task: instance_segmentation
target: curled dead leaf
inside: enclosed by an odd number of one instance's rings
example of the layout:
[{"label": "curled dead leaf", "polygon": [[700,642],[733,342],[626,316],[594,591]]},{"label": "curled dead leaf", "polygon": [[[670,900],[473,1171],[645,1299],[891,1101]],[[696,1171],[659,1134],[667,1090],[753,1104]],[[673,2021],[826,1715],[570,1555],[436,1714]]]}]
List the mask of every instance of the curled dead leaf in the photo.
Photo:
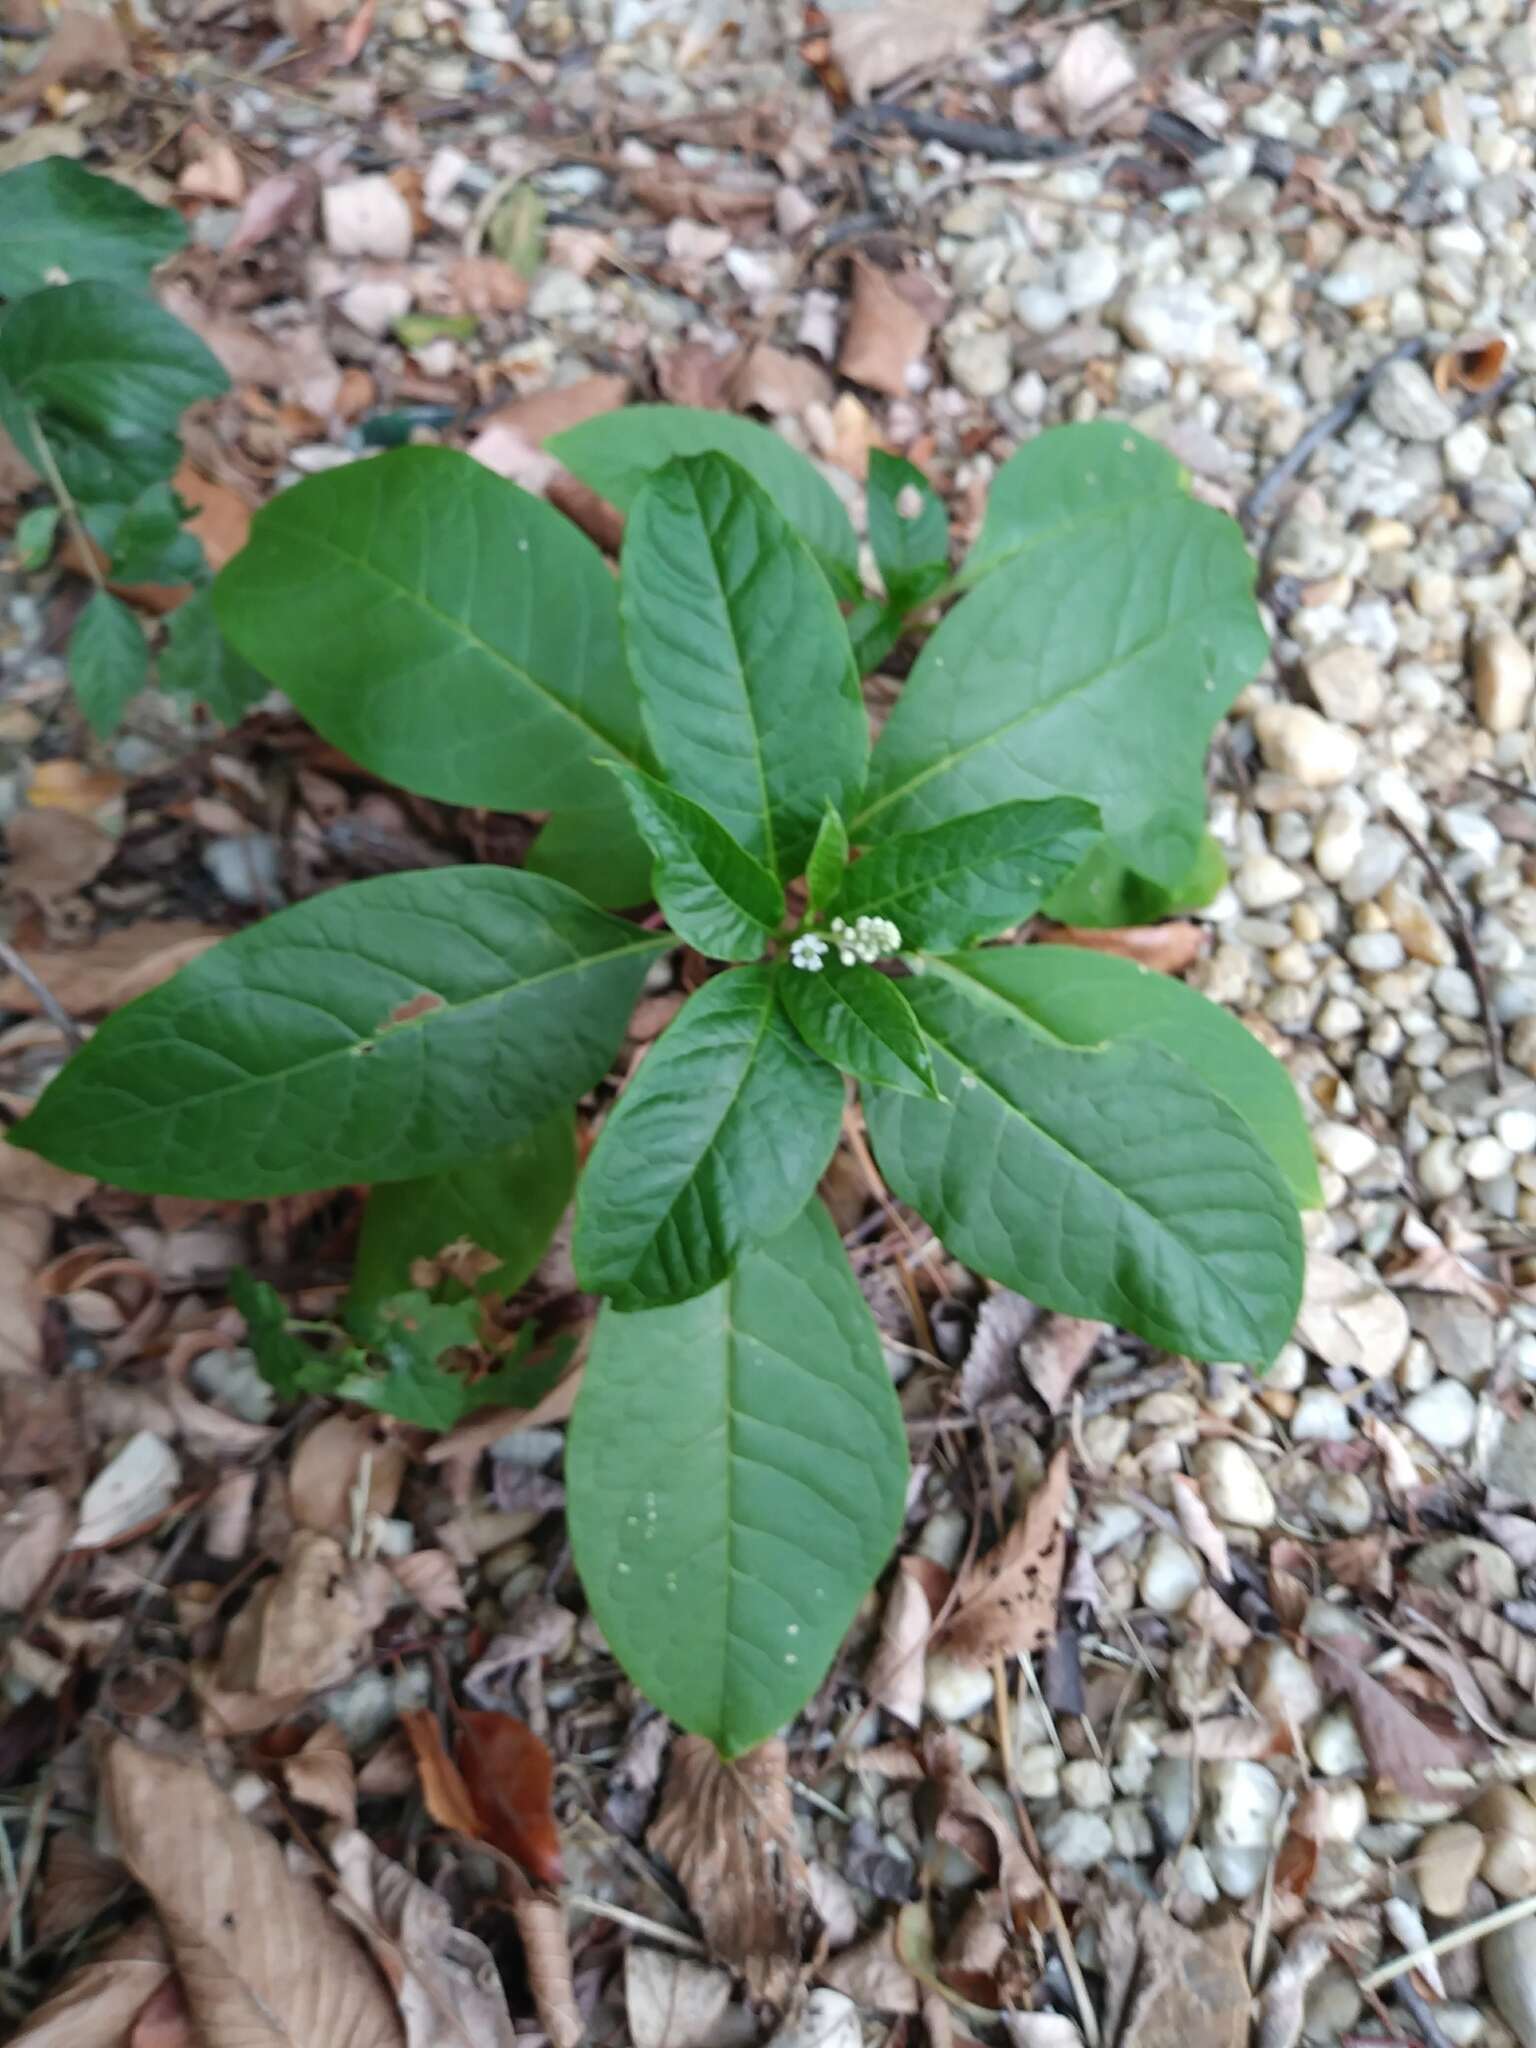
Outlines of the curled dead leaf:
[{"label": "curled dead leaf", "polygon": [[674,1869],[713,1954],[744,1978],[751,1996],[781,2007],[799,1979],[801,1918],[808,1898],[809,1878],[796,1841],[784,1743],[778,1739],[728,1763],[703,1737],[685,1736],[674,1743],[657,1817],[647,1835],[648,1846]]},{"label": "curled dead leaf", "polygon": [[46,1485],[28,1491],[14,1507],[0,1517],[0,1612],[20,1613],[45,1584],[69,1542],[74,1523],[74,1514],[58,1489]]},{"label": "curled dead leaf", "polygon": [[226,1634],[219,1667],[219,1683],[231,1692],[253,1693],[272,1701],[287,1701],[343,1682],[353,1675],[377,1617],[362,1572],[350,1566],[344,1549],[334,1538],[303,1528],[293,1531],[280,1574],[259,1585]]},{"label": "curled dead leaf", "polygon": [[1435,356],[1432,373],[1435,386],[1443,397],[1457,389],[1478,395],[1492,389],[1503,375],[1509,352],[1508,341],[1496,334],[1470,334],[1459,338],[1455,345]]},{"label": "curled dead leaf", "polygon": [[1169,1479],[1174,1510],[1185,1537],[1203,1557],[1217,1579],[1229,1584],[1232,1577],[1231,1559],[1226,1540],[1206,1505],[1196,1482],[1183,1473],[1173,1473]]},{"label": "curled dead leaf", "polygon": [[1042,1928],[1048,1923],[1044,1883],[1016,1831],[968,1776],[961,1761],[958,1741],[950,1731],[931,1731],[923,1747],[924,1762],[939,1797],[940,1810],[935,1829],[938,1838],[962,1850],[1000,1888],[1016,1933]]},{"label": "curled dead leaf", "polygon": [[132,2042],[137,2018],[174,1976],[165,1937],[152,1917],[144,1917],[118,1935],[97,1958],[76,1968],[11,2040],[12,2048],[116,2048]]},{"label": "curled dead leaf", "polygon": [[156,1755],[118,1737],[107,1748],[101,1765],[105,1798],[125,1864],[152,1899],[166,1928],[199,2037],[210,2043],[276,2041],[292,2048],[405,2048],[405,2032],[381,1976],[341,1920],[325,1909],[313,1883],[295,1874],[272,1836],[245,1817],[200,1765]]},{"label": "curled dead leaf", "polygon": [[1062,926],[1049,931],[1051,942],[1107,953],[1172,976],[1182,975],[1201,955],[1206,940],[1203,926],[1186,920],[1173,920],[1142,927],[1097,929]]},{"label": "curled dead leaf", "polygon": [[478,1817],[478,1838],[501,1850],[539,1882],[557,1887],[563,1880],[560,1838],[553,1811],[554,1761],[547,1747],[526,1723],[509,1714],[485,1710],[464,1710],[459,1715],[455,1749],[458,1766]]},{"label": "curled dead leaf", "polygon": [[865,1674],[864,1688],[870,1699],[908,1727],[916,1729],[921,1723],[926,1660],[924,1654],[934,1621],[927,1593],[926,1578],[915,1559],[903,1558],[886,1599],[879,1640]]},{"label": "curled dead leaf", "polygon": [[480,1818],[467,1785],[444,1745],[436,1715],[427,1709],[402,1710],[400,1719],[415,1758],[423,1798],[429,1814],[438,1825],[474,1840],[480,1837]]},{"label": "curled dead leaf", "polygon": [[1022,1515],[999,1544],[960,1577],[953,1614],[938,1639],[938,1646],[956,1660],[985,1666],[994,1656],[1026,1656],[1044,1647],[1054,1637],[1066,1546],[1062,1517],[1069,1477],[1069,1452],[1059,1449]]},{"label": "curled dead leaf", "polygon": [[31,1927],[38,1944],[50,1946],[88,1925],[125,1892],[130,1879],[118,1859],[101,1854],[77,1831],[68,1827],[54,1834],[44,1857],[39,1882],[31,1901]]},{"label": "curled dead leaf", "polygon": [[565,1911],[559,1901],[527,1891],[513,1900],[513,1912],[524,1947],[525,1966],[540,2022],[553,2048],[578,2048],[586,2037],[586,2027],[576,2000]]}]

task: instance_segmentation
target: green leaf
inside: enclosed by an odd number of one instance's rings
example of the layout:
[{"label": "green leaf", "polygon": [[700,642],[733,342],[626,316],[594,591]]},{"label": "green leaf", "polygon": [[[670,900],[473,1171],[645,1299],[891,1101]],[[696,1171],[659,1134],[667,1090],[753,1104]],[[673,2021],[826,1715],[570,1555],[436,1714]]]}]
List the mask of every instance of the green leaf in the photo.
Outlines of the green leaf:
[{"label": "green leaf", "polygon": [[224,640],[215,615],[211,585],[202,587],[169,616],[167,638],[158,656],[158,680],[163,690],[188,696],[206,705],[220,723],[232,728],[268,693],[272,685]]},{"label": "green leaf", "polygon": [[599,912],[557,884],[516,870],[454,867],[360,882],[311,899],[242,932],[196,959],[169,982],[112,1015],[51,1085],[10,1141],[125,1188],[235,1198],[427,1175],[522,1138],[601,1078],[613,1057],[647,965],[668,942]]},{"label": "green leaf", "polygon": [[932,1064],[921,1030],[898,984],[868,965],[827,965],[819,971],[790,970],[781,975],[780,994],[786,1011],[807,1045],[824,1059],[861,1080],[906,1092],[927,1095],[936,1093]]},{"label": "green leaf", "polygon": [[329,1390],[336,1376],[334,1366],[291,1331],[289,1312],[281,1296],[270,1284],[255,1280],[245,1269],[237,1269],[229,1276],[228,1289],[231,1301],[246,1323],[246,1342],[254,1354],[260,1372],[284,1401],[297,1399],[302,1392]]},{"label": "green leaf", "polygon": [[750,420],[701,408],[637,405],[591,419],[550,438],[543,446],[577,477],[621,509],[628,512],[650,475],[675,457],[715,452],[733,459],[758,480],[787,522],[805,539],[839,597],[855,601],[862,595],[857,542],[847,512],[832,487],[809,460],[773,431]]},{"label": "green leaf", "polygon": [[1087,542],[1084,560],[1108,544],[1129,510],[1161,508],[1177,516],[1188,503],[1188,476],[1176,459],[1156,442],[1118,422],[1100,421],[1053,428],[1024,443],[1004,464],[993,480],[982,525],[962,568],[961,580],[969,585],[1044,542]]},{"label": "green leaf", "polygon": [[75,695],[93,730],[104,737],[115,729],[129,700],[147,684],[149,659],[144,633],[131,609],[108,591],[98,588],[82,609],[69,642],[68,666]]},{"label": "green leaf", "polygon": [[868,755],[868,729],[847,637],[835,600],[808,553],[761,486],[725,456],[707,454],[676,459],[656,474],[635,498],[625,534],[620,597],[628,654],[654,747],[670,785],[705,805],[744,847],[786,880],[801,872],[828,800],[848,808],[860,793]]},{"label": "green leaf", "polygon": [[850,921],[859,914],[887,917],[899,928],[904,945],[945,952],[1006,931],[1033,914],[1082,859],[1101,831],[1098,813],[1092,805],[1071,797],[1002,804],[919,832],[882,841],[849,869],[834,909]]},{"label": "green leaf", "polygon": [[470,339],[479,331],[480,321],[475,315],[454,316],[411,313],[397,318],[392,324],[392,330],[397,340],[408,349],[418,349],[438,339]]},{"label": "green leaf", "polygon": [[628,1310],[683,1300],[717,1285],[748,1250],[782,1231],[804,1205],[835,1149],[844,1103],[841,1077],[806,1047],[778,1005],[773,969],[754,965],[717,976],[694,995],[644,1060],[607,1120],[580,1183],[573,1254],[582,1285]]},{"label": "green leaf", "polygon": [[862,677],[874,673],[901,637],[904,622],[902,613],[879,598],[865,598],[854,605],[847,615],[845,622],[858,674]]},{"label": "green leaf", "polygon": [[358,1363],[356,1351],[332,1390],[335,1396],[391,1415],[414,1426],[446,1432],[471,1413],[490,1407],[532,1408],[559,1381],[569,1363],[575,1345],[562,1339],[544,1361],[524,1362],[523,1348],[497,1370],[472,1379],[439,1363],[444,1350],[474,1343],[473,1306],[432,1303],[423,1295],[404,1294],[385,1306],[394,1311],[393,1323],[375,1324],[370,1335],[383,1357],[384,1370]]},{"label": "green leaf", "polygon": [[578,806],[565,805],[543,826],[526,857],[527,870],[550,877],[600,905],[612,908],[632,908],[650,901],[652,853],[636,830],[628,805],[618,787],[608,786],[597,800]]},{"label": "green leaf", "polygon": [[1192,866],[1177,884],[1167,889],[1128,868],[1107,839],[1101,840],[1077,869],[1047,900],[1044,913],[1059,923],[1096,929],[1119,928],[1155,922],[1208,904],[1227,881],[1227,867],[1220,845],[1208,834],[1203,835]]},{"label": "green leaf", "polygon": [[595,762],[615,758],[646,764],[637,701],[624,669],[613,580],[594,544],[551,508],[455,450],[413,446],[305,479],[257,513],[249,542],[217,577],[215,602],[220,625],[237,649],[283,690],[325,737],[375,774],[441,801],[510,810],[617,804],[616,794]]},{"label": "green leaf", "polygon": [[55,503],[32,508],[24,513],[18,523],[14,538],[21,567],[29,573],[45,567],[52,554],[61,512]]},{"label": "green leaf", "polygon": [[48,477],[48,463],[37,436],[43,436],[67,488],[82,502],[127,502],[175,468],[180,452],[176,429],[187,406],[228,389],[228,377],[201,340],[144,294],[109,283],[79,283],[33,293],[10,308],[0,329],[0,421],[39,474]]},{"label": "green leaf", "polygon": [[836,806],[829,799],[807,862],[806,875],[809,905],[813,912],[822,911],[831,903],[842,883],[849,853],[849,843],[846,827]]},{"label": "green leaf", "polygon": [[169,482],[153,483],[129,505],[100,505],[86,510],[84,524],[109,558],[112,581],[125,585],[153,582],[172,585],[201,580],[207,573],[207,561],[200,541],[182,525],[186,511]]},{"label": "green leaf", "polygon": [[1033,1028],[1018,1010],[965,976],[971,958],[937,963],[904,986],[931,1045],[942,1102],[871,1090],[865,1106],[876,1156],[891,1191],[920,1211],[956,1258],[1049,1308],[1114,1322],[1158,1345],[1199,1358],[1266,1364],[1289,1336],[1301,1296],[1302,1244],[1294,1200],[1276,1165],[1244,1122],[1196,1071],[1146,1039],[1129,1038],[1093,1051],[1063,1047]]},{"label": "green leaf", "polygon": [[775,877],[739,845],[705,808],[638,770],[614,764],[637,827],[655,856],[652,884],[656,900],[674,932],[706,956],[726,960],[758,960],[785,914],[784,891]]},{"label": "green leaf", "polygon": [[0,176],[0,219],[5,225],[0,243],[0,297],[17,299],[61,278],[138,285],[146,283],[152,269],[186,244],[186,227],[176,212],[150,204],[122,183],[90,173],[65,157],[48,157]]},{"label": "green leaf", "polygon": [[1302,1207],[1320,1206],[1321,1192],[1310,1134],[1294,1088],[1284,1068],[1237,1018],[1178,980],[1117,957],[1070,946],[1033,945],[978,951],[948,965],[1014,1006],[1037,1027],[1065,1044],[1084,1047],[1135,1039],[1153,1042],[1188,1066],[1243,1119],[1271,1155]]},{"label": "green leaf", "polygon": [[747,1256],[729,1279],[697,1300],[637,1315],[603,1310],[572,1419],[566,1466],[574,1557],[598,1625],[633,1680],[664,1713],[733,1757],[751,1749],[791,1718],[820,1682],[901,1528],[907,1464],[902,1422],[876,1329],[825,1211],[814,1201],[781,1236]]},{"label": "green leaf", "polygon": [[930,600],[949,579],[948,517],[942,500],[919,468],[901,458],[875,448],[870,454],[868,486],[869,535],[887,595],[898,613],[907,614]]},{"label": "green leaf", "polygon": [[494,254],[531,281],[543,260],[546,207],[542,195],[530,184],[523,181],[512,188],[494,210],[487,225],[487,239]]},{"label": "green leaf", "polygon": [[514,1293],[535,1269],[569,1203],[575,1185],[576,1165],[573,1116],[563,1108],[518,1142],[433,1175],[375,1186],[370,1194],[359,1239],[349,1302],[364,1309],[409,1285],[414,1261],[434,1259],[448,1246],[465,1239],[500,1262],[476,1282],[475,1293],[503,1297]]},{"label": "green leaf", "polygon": [[[850,828],[856,840],[916,830],[1021,796],[1077,795],[1098,804],[1119,856],[1164,887],[1177,883],[1195,858],[1203,823],[1200,772],[1210,731],[1263,661],[1266,642],[1253,597],[1253,567],[1236,524],[1211,508],[1178,496],[1118,503],[1104,519],[1046,530],[954,607],[927,641],[874,751],[865,806]],[[1170,814],[1170,790],[1181,808]]]}]

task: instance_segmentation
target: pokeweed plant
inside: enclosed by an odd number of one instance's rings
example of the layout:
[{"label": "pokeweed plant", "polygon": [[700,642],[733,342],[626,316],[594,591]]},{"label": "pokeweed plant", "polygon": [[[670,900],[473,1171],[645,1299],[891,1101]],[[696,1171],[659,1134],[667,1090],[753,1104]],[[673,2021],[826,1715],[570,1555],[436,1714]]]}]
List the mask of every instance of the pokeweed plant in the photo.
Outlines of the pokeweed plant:
[{"label": "pokeweed plant", "polygon": [[0,175],[0,425],[49,489],[49,499],[24,513],[16,534],[23,566],[40,569],[52,555],[61,515],[73,529],[82,558],[98,550],[106,572],[78,615],[67,659],[77,699],[92,727],[106,735],[151,675],[151,649],[135,612],[106,585],[190,586],[191,596],[171,616],[157,666],[161,685],[198,697],[226,722],[234,722],[267,687],[221,640],[214,622],[207,560],[171,480],[180,460],[179,422],[187,406],[228,389],[226,372],[198,336],[158,305],[148,290],[151,272],[187,242],[180,216],[65,158],[52,156]]},{"label": "pokeweed plant", "polygon": [[[275,499],[217,585],[218,618],[237,648],[353,759],[434,799],[550,813],[524,869],[465,866],[341,886],[236,935],[106,1021],[13,1136],[50,1159],[133,1189],[238,1198],[374,1182],[361,1265],[371,1299],[406,1284],[412,1260],[467,1232],[527,1272],[566,1197],[572,1101],[604,1082],[647,974],[680,941],[715,964],[608,1108],[577,1189],[573,1258],[583,1287],[604,1297],[571,1427],[566,1473],[573,1549],[594,1614],[634,1680],[680,1722],[738,1754],[784,1723],[815,1687],[899,1531],[906,1474],[902,1422],[876,1327],[816,1189],[838,1141],[851,1076],[885,1180],[969,1266],[1053,1308],[1109,1320],[1196,1358],[1266,1363],[1291,1331],[1303,1263],[1297,1208],[1318,1196],[1307,1131],[1284,1072],[1237,1021],[1178,982],[1070,946],[992,944],[1084,878],[1168,901],[1203,861],[1202,758],[1212,727],[1264,655],[1249,562],[1232,522],[1194,500],[1167,453],[1118,425],[1045,433],[1002,467],[978,538],[952,578],[943,508],[915,469],[887,457],[872,463],[870,528],[884,594],[864,599],[852,526],[817,470],[761,426],[659,407],[625,412],[564,434],[556,453],[628,514],[618,583],[588,540],[547,506],[455,452],[416,447],[310,478]],[[854,644],[873,661],[913,614],[953,596],[871,751]],[[667,929],[611,913],[654,901]]]}]

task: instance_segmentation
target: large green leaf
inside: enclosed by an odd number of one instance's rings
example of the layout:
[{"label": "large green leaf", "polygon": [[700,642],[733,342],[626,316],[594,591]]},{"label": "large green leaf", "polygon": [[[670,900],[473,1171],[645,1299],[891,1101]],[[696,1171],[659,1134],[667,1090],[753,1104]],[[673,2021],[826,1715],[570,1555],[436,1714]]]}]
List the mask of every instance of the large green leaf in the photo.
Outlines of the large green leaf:
[{"label": "large green leaf", "polygon": [[913,610],[932,598],[949,579],[948,518],[942,499],[922,472],[902,458],[874,448],[869,458],[868,507],[870,539],[891,606],[901,615]]},{"label": "large green leaf", "polygon": [[504,1296],[516,1291],[534,1270],[570,1201],[576,1174],[574,1122],[570,1109],[561,1109],[520,1141],[430,1176],[379,1185],[370,1194],[359,1239],[350,1296],[351,1303],[367,1307],[409,1286],[414,1261],[434,1258],[448,1246],[464,1240],[500,1261],[477,1281],[476,1292]]},{"label": "large green leaf", "polygon": [[558,884],[516,871],[484,867],[440,869],[361,882],[312,899],[246,930],[190,963],[174,979],[113,1015],[51,1085],[11,1140],[117,1185],[154,1192],[236,1198],[430,1174],[526,1136],[601,1077],[615,1052],[647,965],[668,942],[599,912]]},{"label": "large green leaf", "polygon": [[1153,882],[1127,866],[1107,839],[1100,840],[1079,867],[1057,888],[1043,906],[1045,914],[1059,923],[1101,929],[1152,923],[1210,903],[1227,881],[1228,868],[1220,844],[1208,833],[1203,835],[1192,862],[1179,880],[1168,888]]},{"label": "large green leaf", "polygon": [[65,157],[48,157],[0,176],[0,297],[16,299],[51,282],[91,280],[142,286],[155,266],[183,247],[187,239],[186,226],[175,212],[149,203],[129,188],[109,178],[93,174]]},{"label": "large green leaf", "polygon": [[1071,946],[1031,945],[980,950],[946,963],[951,971],[1004,998],[1039,1028],[1065,1044],[1083,1047],[1137,1039],[1151,1041],[1189,1066],[1233,1108],[1265,1146],[1303,1206],[1319,1206],[1321,1193],[1312,1143],[1296,1092],[1284,1068],[1234,1016],[1180,981],[1118,957]]},{"label": "large green leaf", "polygon": [[842,1077],[807,1048],[778,1005],[774,969],[754,965],[719,975],[696,993],[647,1056],[609,1116],[581,1180],[573,1251],[582,1285],[626,1309],[661,1305],[698,1295],[720,1282],[746,1252],[780,1232],[804,1205],[835,1149],[843,1104]]},{"label": "large green leaf", "polygon": [[849,517],[835,491],[812,463],[773,431],[747,419],[700,408],[640,405],[593,418],[550,438],[545,447],[584,483],[627,512],[652,473],[677,456],[716,452],[734,459],[761,483],[788,522],[804,537],[841,598],[856,599],[861,595],[856,540]]},{"label": "large green leaf", "polygon": [[638,770],[614,764],[637,826],[655,857],[652,880],[655,897],[673,931],[706,956],[726,960],[758,960],[785,914],[784,891],[775,877],[740,846],[705,808]]},{"label": "large green leaf", "polygon": [[98,589],[83,606],[69,643],[69,673],[76,697],[94,731],[103,736],[115,730],[130,699],[145,685],[148,675],[148,648],[142,628],[132,611],[106,589]]},{"label": "large green leaf", "polygon": [[654,475],[635,498],[625,535],[620,596],[627,648],[650,736],[670,784],[709,808],[742,846],[787,880],[800,872],[829,800],[848,810],[859,795],[868,757],[868,729],[848,640],[835,600],[806,549],[759,484],[725,456],[706,454],[676,459]]},{"label": "large green leaf", "polygon": [[68,490],[85,502],[127,502],[174,469],[179,458],[178,423],[188,405],[228,389],[228,377],[202,341],[145,295],[118,284],[86,282],[35,292],[9,308],[0,329],[0,420],[40,475],[49,472],[41,434]]},{"label": "large green leaf", "polygon": [[813,1202],[783,1234],[745,1258],[729,1279],[697,1300],[636,1315],[604,1309],[570,1427],[566,1467],[569,1525],[575,1559],[596,1621],[631,1677],[664,1712],[732,1757],[753,1748],[789,1719],[820,1683],[862,1598],[900,1533],[907,1464],[901,1417],[874,1324],[824,1209]]},{"label": "large green leaf", "polygon": [[1160,506],[1176,514],[1188,501],[1188,476],[1168,450],[1120,422],[1099,421],[1052,428],[1022,445],[1001,468],[991,484],[983,523],[962,568],[962,581],[973,583],[1042,542],[1076,538],[1090,544],[1086,559],[1107,543],[1129,508]]},{"label": "large green leaf", "polygon": [[1201,1358],[1267,1363],[1289,1335],[1301,1295],[1302,1243],[1293,1195],[1266,1150],[1236,1113],[1192,1068],[1148,1040],[1132,1037],[1095,1050],[1063,1047],[1030,1026],[1018,1009],[937,960],[904,986],[931,1044],[942,1102],[871,1090],[865,1101],[876,1156],[892,1191],[920,1211],[955,1257],[1050,1308],[1115,1322],[1165,1347]]},{"label": "large green leaf", "polygon": [[256,516],[248,544],[217,578],[219,624],[241,653],[282,688],[324,736],[378,775],[442,801],[506,809],[625,808],[597,759],[645,760],[638,704],[623,667],[613,579],[593,543],[551,508],[458,451],[412,446],[311,477],[281,495]]},{"label": "large green leaf", "polygon": [[166,640],[158,657],[158,680],[162,689],[201,701],[223,725],[233,727],[270,691],[270,683],[224,640],[215,616],[211,586],[204,585],[170,615]]},{"label": "large green leaf", "polygon": [[1006,803],[931,828],[880,842],[849,869],[833,909],[849,920],[861,914],[885,917],[898,927],[905,946],[944,952],[1005,931],[1033,914],[1082,859],[1099,834],[1099,815],[1092,805],[1071,797]]},{"label": "large green leaf", "polygon": [[583,805],[564,805],[544,825],[526,856],[526,868],[560,882],[600,905],[630,909],[650,901],[653,855],[637,831],[621,791],[615,785]]},{"label": "large green leaf", "polygon": [[1264,659],[1265,637],[1253,597],[1253,567],[1236,524],[1210,507],[1176,496],[1116,503],[1102,520],[1047,529],[961,601],[929,638],[875,749],[864,808],[852,825],[855,840],[916,830],[1018,797],[1072,794],[1097,803],[1119,856],[1151,879],[1171,887],[1195,858],[1203,822],[1200,771],[1211,730]]},{"label": "large green leaf", "polygon": [[788,1015],[807,1045],[827,1061],[863,1081],[925,1095],[936,1093],[928,1049],[910,1007],[896,983],[865,964],[837,965],[815,971],[789,970],[781,977],[780,995]]}]

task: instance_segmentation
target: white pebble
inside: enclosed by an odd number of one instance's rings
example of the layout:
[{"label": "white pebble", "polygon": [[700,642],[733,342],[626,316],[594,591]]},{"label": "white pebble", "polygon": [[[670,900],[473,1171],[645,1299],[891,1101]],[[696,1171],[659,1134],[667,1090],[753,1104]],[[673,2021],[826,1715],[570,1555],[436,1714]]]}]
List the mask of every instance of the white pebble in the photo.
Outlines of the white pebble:
[{"label": "white pebble", "polygon": [[1457,1450],[1471,1439],[1476,1425],[1477,1403],[1467,1387],[1457,1380],[1441,1377],[1411,1399],[1402,1410],[1402,1421],[1425,1441],[1440,1450]]},{"label": "white pebble", "polygon": [[1070,1806],[1084,1810],[1095,1810],[1108,1807],[1114,1798],[1114,1789],[1108,1769],[1095,1758],[1076,1759],[1062,1766],[1060,1776],[1062,1794]]},{"label": "white pebble", "polygon": [[1536,1112],[1523,1109],[1508,1109],[1495,1116],[1493,1128],[1498,1140],[1513,1154],[1519,1157],[1536,1150]]},{"label": "white pebble", "polygon": [[1350,1412],[1341,1398],[1329,1389],[1309,1386],[1300,1395],[1291,1424],[1291,1434],[1295,1441],[1350,1441],[1356,1432]]},{"label": "white pebble", "polygon": [[1513,1154],[1499,1139],[1490,1135],[1470,1141],[1460,1151],[1460,1163],[1469,1178],[1479,1182],[1490,1182],[1510,1171],[1513,1164]]},{"label": "white pebble", "polygon": [[1108,1821],[1098,1814],[1069,1807],[1040,1829],[1041,1845],[1049,1860],[1067,1869],[1086,1870],[1102,1862],[1113,1852],[1114,1838]]},{"label": "white pebble", "polygon": [[1358,771],[1361,745],[1354,733],[1302,705],[1285,703],[1262,706],[1254,715],[1254,728],[1266,766],[1311,788],[1327,788],[1350,780]]},{"label": "white pebble", "polygon": [[1141,1565],[1139,1580],[1142,1599],[1156,1613],[1171,1614],[1180,1613],[1204,1581],[1202,1567],[1191,1551],[1168,1532],[1157,1529],[1149,1540]]},{"label": "white pebble", "polygon": [[1366,1169],[1377,1158],[1378,1146],[1368,1133],[1354,1125],[1331,1119],[1319,1125],[1314,1134],[1314,1145],[1322,1161],[1348,1180]]},{"label": "white pebble", "polygon": [[990,1704],[994,1695],[992,1675],[989,1669],[959,1662],[938,1652],[927,1657],[923,1699],[931,1712],[941,1719],[950,1722],[963,1722]]},{"label": "white pebble", "polygon": [[1465,1174],[1459,1158],[1459,1145],[1453,1137],[1443,1134],[1432,1138],[1418,1156],[1414,1166],[1423,1192],[1433,1201],[1447,1200],[1464,1186]]}]

